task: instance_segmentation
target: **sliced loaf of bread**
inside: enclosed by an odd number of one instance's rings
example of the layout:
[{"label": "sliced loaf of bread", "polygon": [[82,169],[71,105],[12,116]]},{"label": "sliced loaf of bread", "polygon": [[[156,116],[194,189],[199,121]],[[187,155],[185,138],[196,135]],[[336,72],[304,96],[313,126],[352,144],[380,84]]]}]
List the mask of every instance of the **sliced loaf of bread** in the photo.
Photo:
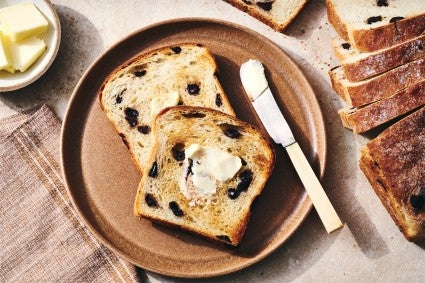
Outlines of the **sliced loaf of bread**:
[{"label": "sliced loaf of bread", "polygon": [[421,35],[425,30],[425,1],[421,0],[358,0],[354,1],[340,0],[326,0],[328,19],[340,36],[355,48],[363,52],[370,52],[390,47]]},{"label": "sliced loaf of bread", "polygon": [[176,226],[181,228],[234,246],[239,244],[246,229],[253,201],[261,192],[273,169],[275,157],[270,143],[251,125],[241,121],[234,117],[212,109],[198,107],[178,106],[165,109],[157,117],[153,125],[157,140],[139,186],[134,206],[135,215]]},{"label": "sliced loaf of bread", "polygon": [[234,115],[232,108],[225,93],[216,77],[217,67],[215,60],[207,48],[196,44],[184,44],[177,46],[168,46],[136,56],[117,68],[106,78],[99,91],[100,104],[103,110],[116,129],[131,153],[133,160],[140,172],[142,172],[154,145],[154,139],[152,131],[152,123],[157,113],[167,106],[182,105],[194,105],[208,107]]},{"label": "sliced loaf of bread", "polygon": [[412,85],[409,87],[391,96],[359,108],[346,108],[342,109],[338,112],[345,127],[352,129],[354,133],[363,133],[410,112],[425,105],[425,80]]},{"label": "sliced loaf of bread", "polygon": [[416,83],[424,79],[425,77],[425,57],[421,58],[398,67],[372,78],[357,82],[352,82],[347,79],[342,68],[338,67],[331,69],[329,72],[333,88],[340,97],[352,107],[357,107],[362,106],[392,95],[399,91]]},{"label": "sliced loaf of bread", "polygon": [[308,0],[290,0],[292,1],[284,0],[223,0],[254,17],[268,25],[274,29],[278,31],[283,31],[292,21],[304,6]]},{"label": "sliced loaf of bread", "polygon": [[[394,68],[402,65],[424,56],[425,56],[425,34],[418,37],[391,47],[373,52],[362,53],[357,51],[348,52],[345,50],[341,50],[337,56],[338,57],[343,57],[340,63],[348,80],[354,82],[363,80],[385,72]],[[345,49],[342,45],[340,49]]]},{"label": "sliced loaf of bread", "polygon": [[360,167],[368,179],[373,189],[392,218],[404,235],[410,241],[419,241],[425,239],[425,107],[423,107],[391,126],[374,139],[367,143],[361,151]]}]

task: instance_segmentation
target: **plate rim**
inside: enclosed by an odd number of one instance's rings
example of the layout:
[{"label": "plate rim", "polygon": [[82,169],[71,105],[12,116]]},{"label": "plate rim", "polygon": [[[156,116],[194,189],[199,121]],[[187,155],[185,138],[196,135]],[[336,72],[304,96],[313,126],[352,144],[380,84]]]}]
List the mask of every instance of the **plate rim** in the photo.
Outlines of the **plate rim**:
[{"label": "plate rim", "polygon": [[157,27],[175,23],[190,22],[212,23],[238,29],[255,36],[264,41],[278,51],[292,66],[293,70],[301,77],[304,82],[303,87],[308,88],[311,95],[308,100],[315,106],[316,114],[315,121],[318,122],[315,126],[316,130],[321,133],[319,140],[319,144],[323,146],[321,153],[318,157],[319,172],[319,179],[322,180],[325,174],[327,163],[327,135],[322,110],[318,101],[317,95],[302,71],[289,55],[276,43],[260,33],[245,26],[230,21],[213,18],[203,17],[186,17],[155,22],[132,32],[114,43],[99,55],[83,74],[74,89],[67,106],[63,121],[60,138],[61,142],[60,146],[61,168],[65,183],[67,193],[77,213],[90,232],[94,234],[101,243],[116,254],[130,263],[134,265],[155,273],[178,278],[209,278],[223,275],[239,271],[252,265],[262,260],[274,252],[286,242],[299,228],[310,213],[313,206],[311,201],[307,194],[300,212],[301,217],[297,221],[296,227],[289,233],[287,237],[271,248],[266,247],[267,252],[261,252],[261,255],[253,257],[256,260],[247,260],[245,263],[233,268],[212,273],[205,273],[194,275],[187,275],[179,273],[167,272],[154,268],[142,266],[133,257],[126,254],[105,238],[93,226],[81,210],[74,197],[70,189],[70,182],[69,177],[66,173],[64,152],[66,142],[64,138],[66,134],[67,126],[69,122],[70,110],[81,86],[90,73],[102,60],[108,54],[114,51],[117,47],[136,35]]}]

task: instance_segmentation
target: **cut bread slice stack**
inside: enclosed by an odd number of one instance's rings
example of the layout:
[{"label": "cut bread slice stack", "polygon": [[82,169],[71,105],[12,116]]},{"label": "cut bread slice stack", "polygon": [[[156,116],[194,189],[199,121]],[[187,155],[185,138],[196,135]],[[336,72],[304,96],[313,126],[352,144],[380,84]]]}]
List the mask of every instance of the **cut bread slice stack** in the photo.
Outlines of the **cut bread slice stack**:
[{"label": "cut bread slice stack", "polygon": [[252,203],[262,190],[273,169],[275,156],[270,143],[254,127],[231,116],[209,108],[179,106],[165,109],[155,118],[154,131],[157,137],[155,146],[143,175],[137,194],[134,206],[134,214],[179,227],[218,241],[235,246],[239,244],[249,219]]},{"label": "cut bread slice stack", "polygon": [[356,133],[363,133],[371,130],[383,124],[389,124],[412,111],[425,104],[423,97],[425,96],[423,85],[425,78],[425,22],[425,1],[419,0],[406,1],[400,0],[364,0],[358,1],[326,0],[328,18],[340,37],[332,42],[333,51],[341,66],[331,69],[329,73],[334,91],[349,105],[339,111],[344,126],[352,129]]},{"label": "cut bread slice stack", "polygon": [[425,0],[362,0],[356,1],[334,0],[326,0],[328,19],[340,36],[331,43],[334,53],[341,65],[329,71],[333,89],[348,106],[338,111],[344,126],[360,134],[379,128],[382,132],[366,144],[362,150],[359,165],[386,209],[405,236],[410,241],[423,240],[425,236],[425,135]]},{"label": "cut bread slice stack", "polygon": [[361,152],[360,167],[366,176],[384,206],[398,227],[409,241],[419,241],[425,239],[425,107],[423,107],[393,125],[384,131],[376,138],[365,145]]},{"label": "cut bread slice stack", "polygon": [[225,93],[216,77],[217,67],[215,60],[206,47],[195,44],[183,44],[178,46],[165,47],[134,57],[113,71],[105,80],[99,91],[100,104],[103,110],[116,129],[129,150],[136,166],[142,172],[154,145],[154,136],[152,130],[152,123],[156,115],[165,107],[179,105],[188,105],[208,107],[234,115],[232,108]]},{"label": "cut bread slice stack", "polygon": [[245,12],[268,25],[274,29],[281,32],[291,23],[307,2],[309,0],[290,0],[292,1],[284,0],[224,0],[232,5]]}]

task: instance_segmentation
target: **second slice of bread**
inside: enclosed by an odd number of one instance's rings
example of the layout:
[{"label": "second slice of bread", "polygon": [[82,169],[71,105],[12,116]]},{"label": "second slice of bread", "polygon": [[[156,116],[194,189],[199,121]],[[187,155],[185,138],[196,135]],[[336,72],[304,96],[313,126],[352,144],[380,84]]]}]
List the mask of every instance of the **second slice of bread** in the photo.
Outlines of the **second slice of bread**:
[{"label": "second slice of bread", "polygon": [[154,142],[152,130],[152,122],[159,111],[167,106],[180,105],[192,105],[208,107],[233,115],[235,115],[226,95],[216,76],[217,70],[216,62],[207,48],[198,44],[182,44],[178,46],[168,46],[139,55],[120,66],[107,77],[100,89],[99,94],[101,106],[104,111],[129,149],[136,167],[142,172],[151,152]]},{"label": "second slice of bread", "polygon": [[367,105],[359,108],[346,108],[339,110],[338,114],[340,115],[343,125],[348,128],[353,129],[353,133],[363,133],[412,111],[424,105],[425,105],[425,79],[403,90],[398,92],[391,96]]},{"label": "second slice of bread", "polygon": [[414,60],[425,56],[425,34],[418,37],[391,47],[373,52],[361,53],[357,51],[348,52],[344,51],[338,52],[337,57],[343,57],[343,60],[340,61],[341,65],[348,80],[354,82],[363,80],[385,72]]},{"label": "second slice of bread", "polygon": [[357,82],[350,82],[346,77],[341,67],[333,68],[329,72],[333,88],[338,95],[352,107],[357,107],[362,106],[392,95],[397,92],[418,82],[425,78],[425,58],[421,58],[393,69],[375,77]]},{"label": "second slice of bread", "polygon": [[[224,113],[207,108],[195,107],[176,106],[164,110],[157,116],[154,125],[157,141],[142,178],[137,194],[134,207],[135,215],[146,217],[161,222],[177,226],[215,240],[221,241],[231,245],[238,245],[245,231],[251,211],[252,202],[261,192],[272,171],[275,159],[274,152],[268,140],[263,137],[260,132],[250,125]],[[187,150],[193,144],[217,150],[221,150],[240,158],[242,166],[231,179],[224,182],[217,181],[216,192],[194,202],[186,197],[181,188],[181,181],[186,182],[193,174],[192,165],[185,167],[185,163],[188,159]],[[229,195],[232,188],[235,194]]]}]

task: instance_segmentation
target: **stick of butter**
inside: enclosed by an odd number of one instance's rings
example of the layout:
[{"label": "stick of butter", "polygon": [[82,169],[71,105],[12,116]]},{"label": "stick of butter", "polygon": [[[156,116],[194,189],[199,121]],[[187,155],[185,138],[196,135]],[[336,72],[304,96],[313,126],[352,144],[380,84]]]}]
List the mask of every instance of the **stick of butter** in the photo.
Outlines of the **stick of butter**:
[{"label": "stick of butter", "polygon": [[29,38],[22,40],[18,42],[14,42],[9,39],[9,40],[5,37],[8,42],[9,46],[11,61],[11,65],[15,70],[19,70],[23,72],[29,68],[41,55],[47,47],[44,41],[33,36]]},{"label": "stick of butter", "polygon": [[10,65],[10,59],[8,45],[7,47],[5,40],[4,42],[3,38],[4,37],[1,31],[0,32],[0,70],[7,69]]},{"label": "stick of butter", "polygon": [[48,24],[47,20],[45,18],[33,3],[23,3],[0,9],[0,21],[2,24],[2,28],[5,33],[9,36],[12,41],[19,41],[44,32],[47,30]]}]

